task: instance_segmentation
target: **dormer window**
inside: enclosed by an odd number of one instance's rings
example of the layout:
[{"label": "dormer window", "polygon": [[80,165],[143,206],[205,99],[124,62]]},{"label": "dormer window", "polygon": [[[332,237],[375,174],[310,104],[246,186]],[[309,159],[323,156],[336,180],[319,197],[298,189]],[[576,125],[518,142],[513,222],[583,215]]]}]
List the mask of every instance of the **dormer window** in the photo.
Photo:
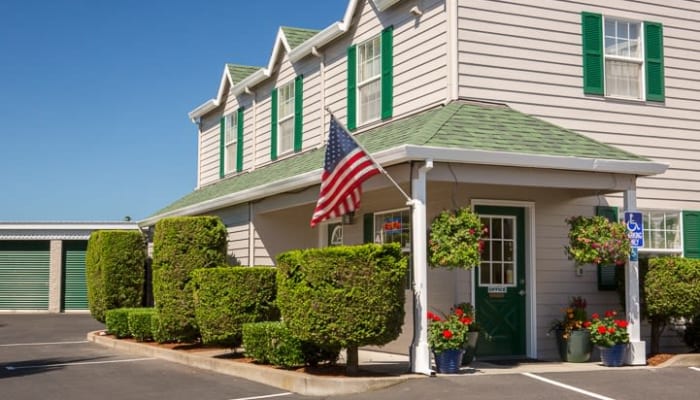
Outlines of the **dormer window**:
[{"label": "dormer window", "polygon": [[278,107],[278,150],[279,154],[284,154],[293,150],[294,136],[294,83],[292,82],[279,88],[278,89],[279,102]]},{"label": "dormer window", "polygon": [[270,152],[271,160],[276,160],[279,155],[294,152],[298,152],[302,150],[303,118],[303,75],[298,75],[294,81],[276,88],[271,91],[271,133]]}]

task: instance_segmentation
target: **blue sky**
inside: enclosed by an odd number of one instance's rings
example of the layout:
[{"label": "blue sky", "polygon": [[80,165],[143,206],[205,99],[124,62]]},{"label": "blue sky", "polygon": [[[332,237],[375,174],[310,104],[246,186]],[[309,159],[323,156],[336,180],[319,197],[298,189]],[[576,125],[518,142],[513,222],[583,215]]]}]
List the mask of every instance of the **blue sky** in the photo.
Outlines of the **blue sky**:
[{"label": "blue sky", "polygon": [[322,29],[343,18],[348,0],[267,0],[263,1],[217,0],[1,0],[0,5],[0,221],[91,221],[120,220],[127,215],[139,221],[193,190],[196,184],[196,126],[189,121],[187,113],[216,94],[225,62],[265,66],[270,57],[278,26],[289,26]]}]

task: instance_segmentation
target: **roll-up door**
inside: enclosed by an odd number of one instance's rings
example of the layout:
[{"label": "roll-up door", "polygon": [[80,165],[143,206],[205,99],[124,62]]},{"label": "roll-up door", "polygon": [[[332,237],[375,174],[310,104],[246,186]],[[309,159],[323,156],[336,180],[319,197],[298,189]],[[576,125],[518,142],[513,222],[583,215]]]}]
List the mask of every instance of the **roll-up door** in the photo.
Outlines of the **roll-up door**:
[{"label": "roll-up door", "polygon": [[88,310],[86,281],[85,274],[85,257],[87,245],[87,241],[65,241],[63,244],[63,279],[62,310]]},{"label": "roll-up door", "polygon": [[49,241],[1,241],[0,246],[0,310],[48,310],[49,294],[50,248]]}]

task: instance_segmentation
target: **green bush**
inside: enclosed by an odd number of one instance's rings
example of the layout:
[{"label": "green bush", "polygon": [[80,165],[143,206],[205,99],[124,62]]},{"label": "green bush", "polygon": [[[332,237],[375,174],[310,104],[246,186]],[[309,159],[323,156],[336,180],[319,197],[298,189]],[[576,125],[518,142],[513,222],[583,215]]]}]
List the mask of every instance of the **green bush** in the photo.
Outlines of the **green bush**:
[{"label": "green bush", "polygon": [[276,269],[272,267],[221,267],[215,268],[196,269],[192,274],[192,284],[196,321],[199,328],[203,343],[237,347],[241,345],[242,327],[244,323],[274,320],[279,319],[279,313],[275,305],[276,289]]},{"label": "green bush", "polygon": [[153,244],[153,290],[154,300],[160,319],[160,327],[164,336],[174,340],[189,341],[194,340],[200,335],[196,324],[192,292],[190,283],[192,271],[199,268],[210,268],[224,264],[226,258],[227,232],[225,227],[218,217],[206,216],[197,217],[179,217],[165,218],[156,223]]},{"label": "green bush", "polygon": [[130,334],[133,337],[138,341],[143,341],[152,340],[153,336],[151,322],[152,317],[155,313],[155,309],[151,308],[132,309],[128,314],[128,323]]},{"label": "green bush", "polygon": [[161,324],[159,315],[156,310],[151,317],[151,335],[154,341],[161,343],[166,343],[174,340],[166,334],[168,333],[163,329]]},{"label": "green bush", "polygon": [[339,354],[339,348],[325,349],[310,343],[304,342],[293,336],[284,323],[280,322],[268,321],[269,322],[247,323],[243,325],[243,341],[246,355],[261,363],[276,365],[289,368],[300,365],[316,365],[321,362],[335,362]]},{"label": "green bush", "polygon": [[398,244],[384,245],[369,244],[358,246],[341,246],[318,249],[296,250],[280,254],[277,258],[278,305],[283,319],[295,337],[325,347],[343,347],[348,349],[348,372],[353,373],[357,368],[357,347],[367,345],[382,345],[394,340],[400,335],[403,322],[405,297],[404,286],[407,269],[407,263],[401,252]]},{"label": "green bush", "polygon": [[137,307],[142,305],[145,274],[146,251],[144,238],[139,231],[96,231],[91,234],[88,244],[86,255],[86,277],[88,304],[92,317],[101,322],[105,322],[105,312],[110,309],[126,307]]},{"label": "green bush", "polygon": [[131,337],[131,332],[129,328],[129,314],[134,308],[118,308],[116,309],[111,309],[106,311],[105,316],[105,324],[107,333],[115,335],[118,338],[126,338]]}]

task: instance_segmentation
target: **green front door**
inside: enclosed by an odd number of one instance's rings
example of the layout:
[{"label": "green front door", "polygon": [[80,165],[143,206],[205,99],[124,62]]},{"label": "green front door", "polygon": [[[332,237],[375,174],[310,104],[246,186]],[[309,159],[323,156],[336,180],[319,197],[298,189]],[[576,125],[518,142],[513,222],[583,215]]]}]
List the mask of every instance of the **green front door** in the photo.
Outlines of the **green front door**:
[{"label": "green front door", "polygon": [[524,208],[489,206],[478,206],[474,209],[480,216],[483,224],[488,227],[488,236],[484,239],[485,243],[481,265],[475,270],[475,296],[476,318],[481,327],[477,352],[477,357],[524,357],[526,353],[525,294],[525,249]]}]

